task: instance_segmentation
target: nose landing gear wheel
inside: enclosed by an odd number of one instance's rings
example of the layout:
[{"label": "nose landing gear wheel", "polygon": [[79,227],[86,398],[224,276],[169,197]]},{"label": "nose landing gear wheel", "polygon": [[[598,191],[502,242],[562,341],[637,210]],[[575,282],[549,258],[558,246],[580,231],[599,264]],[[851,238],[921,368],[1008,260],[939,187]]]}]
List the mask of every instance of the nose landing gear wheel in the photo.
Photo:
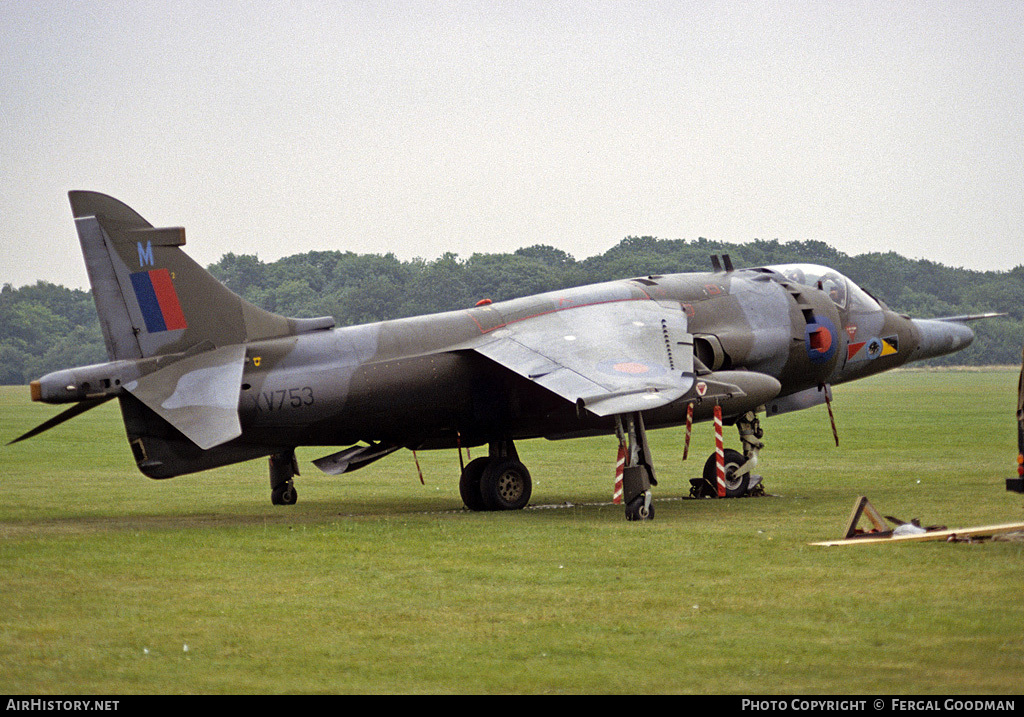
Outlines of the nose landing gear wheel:
[{"label": "nose landing gear wheel", "polygon": [[[729,498],[740,497],[746,494],[749,487],[750,476],[748,472],[739,476],[735,476],[735,471],[746,462],[743,454],[733,449],[724,449],[725,484],[726,490],[725,497]],[[717,477],[716,454],[712,453],[704,465],[702,476],[706,484],[705,489],[706,495],[717,496]]]}]

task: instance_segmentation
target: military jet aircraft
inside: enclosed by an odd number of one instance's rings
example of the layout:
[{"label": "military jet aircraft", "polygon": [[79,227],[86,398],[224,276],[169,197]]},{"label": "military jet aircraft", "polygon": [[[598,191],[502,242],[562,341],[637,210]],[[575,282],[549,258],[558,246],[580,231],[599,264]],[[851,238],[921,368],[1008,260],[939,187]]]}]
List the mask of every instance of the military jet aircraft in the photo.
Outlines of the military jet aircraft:
[{"label": "military jet aircraft", "polygon": [[122,202],[96,192],[72,191],[69,197],[110,361],[57,371],[30,383],[32,400],[74,406],[11,442],[26,439],[115,397],[119,401],[131,449],[140,472],[158,480],[268,455],[272,503],[295,503],[296,446],[353,446],[313,462],[330,475],[355,470],[396,451],[487,446],[488,454],[463,465],[459,490],[467,509],[479,511],[521,509],[531,499],[531,474],[518,458],[515,441],[538,437],[561,439],[591,435],[618,435],[623,463],[623,501],[627,519],[652,519],[651,487],[658,484],[646,433],[649,429],[717,419],[738,427],[744,451],[716,451],[705,466],[723,496],[741,495],[749,488],[763,433],[757,413],[773,416],[826,402],[831,386],[966,347],[973,339],[967,316],[925,321],[895,313],[840,273],[817,265],[787,265],[735,270],[727,256],[713,258],[713,272],[638,277],[573,288],[443,313],[337,328],[332,318],[287,318],[259,309],[234,294],[183,252],[184,228],[156,228]]}]

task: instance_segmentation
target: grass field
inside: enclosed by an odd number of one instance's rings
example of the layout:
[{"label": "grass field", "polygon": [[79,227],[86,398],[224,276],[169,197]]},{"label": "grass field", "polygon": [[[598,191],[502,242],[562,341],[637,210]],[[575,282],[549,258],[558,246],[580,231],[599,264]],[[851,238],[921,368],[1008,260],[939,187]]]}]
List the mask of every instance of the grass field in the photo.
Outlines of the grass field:
[{"label": "grass field", "polygon": [[[610,501],[616,445],[613,438],[521,443],[519,452],[535,478],[532,508],[515,513],[475,514],[460,509],[456,452],[420,454],[425,484],[420,483],[411,454],[403,451],[350,476],[325,477],[308,463],[331,449],[300,449],[299,504],[272,507],[265,460],[158,483],[136,473],[115,404],[107,404],[34,439],[0,449],[0,693],[42,693],[734,693],[1019,694],[1024,666],[1024,542],[925,543],[823,548],[807,543],[840,537],[857,496],[866,495],[883,514],[953,527],[1024,521],[1024,497],[1004,491],[1015,466],[1016,371],[900,371],[835,389],[840,446],[834,446],[825,407],[763,421],[767,445],[760,465],[770,497],[735,500],[681,500],[714,445],[710,424],[696,425],[690,460],[683,463],[681,428],[651,432],[652,449],[659,471],[655,521],[631,524]],[[5,442],[57,412],[29,402],[26,387],[0,389],[0,437]],[[739,448],[735,430],[728,428],[727,445]]]}]

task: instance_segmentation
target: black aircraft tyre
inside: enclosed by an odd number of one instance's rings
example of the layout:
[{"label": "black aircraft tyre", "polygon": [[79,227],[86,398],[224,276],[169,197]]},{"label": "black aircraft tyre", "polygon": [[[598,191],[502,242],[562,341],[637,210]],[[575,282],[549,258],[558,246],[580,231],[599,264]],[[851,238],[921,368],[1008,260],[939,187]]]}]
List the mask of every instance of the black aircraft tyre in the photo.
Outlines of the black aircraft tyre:
[{"label": "black aircraft tyre", "polygon": [[271,501],[273,505],[294,505],[297,501],[297,491],[293,484],[288,483],[277,487],[272,490]]},{"label": "black aircraft tyre", "polygon": [[625,513],[628,521],[653,520],[655,511],[655,507],[653,503],[645,508],[646,498],[646,494],[641,494],[635,498],[627,505]]},{"label": "black aircraft tyre", "polygon": [[530,474],[526,467],[520,461],[510,458],[496,458],[489,461],[480,478],[480,491],[483,502],[488,510],[519,510],[526,506],[532,494],[532,482]]},{"label": "black aircraft tyre", "polygon": [[492,459],[485,457],[480,457],[469,462],[462,471],[459,484],[460,494],[465,505],[471,511],[483,511],[487,509],[481,494],[481,478],[484,470]]},{"label": "black aircraft tyre", "polygon": [[[726,493],[725,497],[729,498],[740,497],[746,494],[749,486],[749,472],[737,477],[734,472],[747,461],[741,452],[732,449],[724,449],[724,456],[725,478]],[[716,454],[712,453],[707,460],[703,469],[703,479],[710,485],[711,495],[717,496]]]}]

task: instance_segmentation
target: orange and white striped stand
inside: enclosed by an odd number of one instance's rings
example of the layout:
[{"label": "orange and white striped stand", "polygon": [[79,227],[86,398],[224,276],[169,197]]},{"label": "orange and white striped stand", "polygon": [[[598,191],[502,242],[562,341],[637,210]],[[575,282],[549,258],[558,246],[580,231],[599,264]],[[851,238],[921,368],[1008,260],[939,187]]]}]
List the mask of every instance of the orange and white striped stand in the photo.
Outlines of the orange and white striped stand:
[{"label": "orange and white striped stand", "polygon": [[685,438],[683,460],[687,460],[691,436],[694,403],[689,403],[687,406],[686,421]]},{"label": "orange and white striped stand", "polygon": [[722,413],[720,405],[715,405],[714,410],[715,441],[716,461],[717,495],[723,499],[726,495],[724,456],[724,449],[722,431]]},{"label": "orange and white striped stand", "polygon": [[613,496],[613,504],[621,504],[623,497],[623,478],[624,468],[627,452],[627,446],[625,441],[620,441],[617,460]]}]

